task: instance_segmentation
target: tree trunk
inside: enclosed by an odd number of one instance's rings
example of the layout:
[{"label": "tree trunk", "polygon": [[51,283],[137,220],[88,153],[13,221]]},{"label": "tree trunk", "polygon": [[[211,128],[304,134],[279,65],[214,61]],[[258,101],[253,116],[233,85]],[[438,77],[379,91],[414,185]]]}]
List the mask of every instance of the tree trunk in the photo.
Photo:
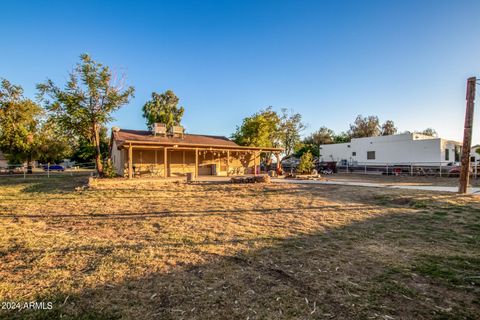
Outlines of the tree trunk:
[{"label": "tree trunk", "polygon": [[32,171],[32,166],[31,164],[32,160],[30,154],[27,159],[27,174],[30,174],[34,173]]},{"label": "tree trunk", "polygon": [[98,126],[94,122],[93,126],[93,130],[94,144],[96,150],[95,159],[96,166],[98,175],[103,177],[103,165],[101,157],[100,142],[100,135]]}]

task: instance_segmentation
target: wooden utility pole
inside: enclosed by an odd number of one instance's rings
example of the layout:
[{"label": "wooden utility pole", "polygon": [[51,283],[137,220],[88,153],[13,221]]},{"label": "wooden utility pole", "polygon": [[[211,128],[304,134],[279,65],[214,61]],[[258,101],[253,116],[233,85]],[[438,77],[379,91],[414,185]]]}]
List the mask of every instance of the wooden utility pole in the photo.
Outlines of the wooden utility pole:
[{"label": "wooden utility pole", "polygon": [[470,163],[470,154],[472,135],[472,131],[474,108],[474,104],[476,84],[476,77],[470,77],[467,81],[467,91],[466,98],[467,102],[466,107],[466,111],[464,129],[464,136],[462,150],[461,166],[461,170],[459,188],[459,193],[464,194],[467,192],[467,188],[469,183]]}]

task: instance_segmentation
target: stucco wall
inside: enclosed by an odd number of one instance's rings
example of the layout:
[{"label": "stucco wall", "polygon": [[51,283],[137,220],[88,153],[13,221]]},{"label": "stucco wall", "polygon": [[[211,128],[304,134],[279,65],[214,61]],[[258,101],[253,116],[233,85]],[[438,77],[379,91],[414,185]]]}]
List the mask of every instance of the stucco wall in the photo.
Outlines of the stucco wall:
[{"label": "stucco wall", "polygon": [[125,162],[124,158],[125,158],[124,154],[124,150],[119,150],[117,149],[117,145],[115,141],[113,141],[111,152],[110,156],[117,175],[123,175],[123,163]]}]

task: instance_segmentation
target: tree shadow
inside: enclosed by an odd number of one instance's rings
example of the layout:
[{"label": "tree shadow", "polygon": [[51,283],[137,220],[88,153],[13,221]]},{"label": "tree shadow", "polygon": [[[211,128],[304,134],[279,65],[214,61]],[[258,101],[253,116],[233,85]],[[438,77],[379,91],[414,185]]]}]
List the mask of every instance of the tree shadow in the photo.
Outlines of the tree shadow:
[{"label": "tree shadow", "polygon": [[[474,319],[479,313],[479,287],[463,280],[459,283],[451,282],[448,273],[440,273],[421,267],[434,256],[441,268],[446,266],[438,252],[427,252],[452,240],[447,237],[455,227],[464,227],[468,221],[445,223],[445,217],[440,218],[431,213],[416,211],[407,213],[393,212],[350,223],[337,227],[326,227],[310,234],[297,234],[288,238],[265,239],[261,238],[251,239],[252,245],[242,251],[231,254],[219,250],[228,243],[220,240],[213,243],[219,249],[201,248],[208,243],[202,242],[185,249],[188,254],[179,257],[175,264],[160,271],[146,271],[139,275],[123,278],[76,293],[64,292],[38,298],[54,302],[54,310],[13,313],[5,314],[12,319],[273,319],[432,319]],[[445,250],[443,255],[467,260],[465,247],[478,255],[478,248],[456,238],[453,243],[458,245],[456,254]],[[453,270],[462,275],[475,275],[480,269],[480,258]],[[150,243],[128,247],[135,255],[149,246],[161,245],[178,247],[175,243]],[[119,248],[113,244],[111,249],[102,251],[106,256]],[[201,262],[192,263],[192,256],[200,257]],[[472,235],[465,230],[465,234],[458,232],[457,237]],[[411,250],[412,246],[417,246],[419,251]]]},{"label": "tree shadow", "polygon": [[40,176],[27,176],[25,179],[19,176],[13,177],[0,177],[0,186],[9,187],[20,187],[22,193],[33,194],[44,194],[53,195],[68,194],[72,192],[77,188],[87,184],[89,175],[85,174],[77,174],[73,175],[63,174],[57,174],[50,177]]},{"label": "tree shadow", "polygon": [[[172,211],[168,210],[162,211],[134,212],[117,212],[113,214],[107,213],[98,213],[94,212],[86,214],[53,213],[37,214],[28,213],[22,214],[1,214],[0,219],[16,219],[25,218],[34,220],[41,219],[51,220],[58,219],[70,219],[78,221],[85,220],[126,220],[155,219],[185,217],[190,217],[194,218],[203,217],[218,217],[239,216],[247,213],[250,215],[259,215],[264,216],[282,214],[301,215],[307,212],[313,212],[321,210],[325,211],[332,210],[339,210],[346,212],[369,209],[371,207],[361,206],[351,206],[347,207],[338,205],[327,205],[323,206],[314,206],[302,207],[298,206],[289,208],[282,207],[268,208],[254,208],[242,209],[238,208],[231,210],[220,209],[192,210],[176,210]],[[296,213],[301,210],[303,213]]]}]

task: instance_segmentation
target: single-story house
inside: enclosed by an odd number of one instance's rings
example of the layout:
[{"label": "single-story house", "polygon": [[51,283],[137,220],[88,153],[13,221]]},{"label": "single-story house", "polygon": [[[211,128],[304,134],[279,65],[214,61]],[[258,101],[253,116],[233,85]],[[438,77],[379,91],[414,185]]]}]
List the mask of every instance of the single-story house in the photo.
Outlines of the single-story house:
[{"label": "single-story house", "polygon": [[392,164],[411,164],[419,166],[445,165],[460,162],[462,143],[450,140],[428,136],[416,133],[405,133],[393,135],[359,138],[351,138],[351,142],[335,144],[320,145],[320,160],[324,162],[337,162],[338,165],[365,165]]},{"label": "single-story house", "polygon": [[240,146],[227,138],[222,136],[201,135],[195,134],[164,134],[158,135],[153,131],[129,130],[114,128],[112,132],[111,143],[111,155],[112,163],[118,175],[131,178],[136,175],[147,175],[164,177],[181,176],[191,172],[194,176],[209,175],[224,176],[250,174],[258,174],[260,169],[260,155],[264,152],[272,153],[278,158],[283,149],[277,148],[269,148]]}]

